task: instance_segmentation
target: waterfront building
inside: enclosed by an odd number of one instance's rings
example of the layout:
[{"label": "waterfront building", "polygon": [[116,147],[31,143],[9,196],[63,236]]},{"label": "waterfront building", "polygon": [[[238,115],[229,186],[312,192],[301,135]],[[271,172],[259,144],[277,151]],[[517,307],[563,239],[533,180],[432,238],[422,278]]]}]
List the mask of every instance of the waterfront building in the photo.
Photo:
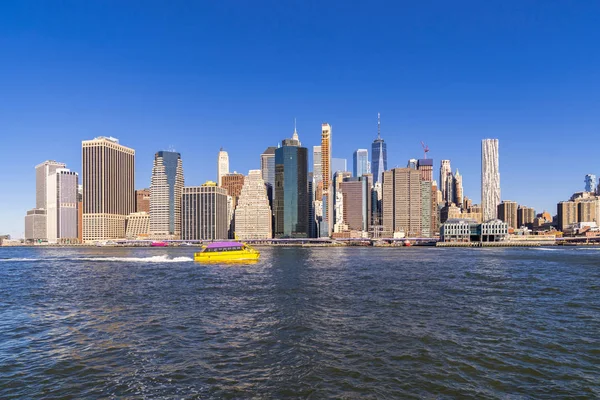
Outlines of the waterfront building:
[{"label": "waterfront building", "polygon": [[517,210],[517,227],[520,228],[533,224],[535,217],[535,209],[525,206],[519,206]]},{"label": "waterfront building", "polygon": [[563,231],[570,225],[574,223],[578,222],[578,207],[576,201],[560,201],[557,206],[558,230]]},{"label": "waterfront building", "polygon": [[595,197],[594,199],[590,199],[584,200],[577,202],[577,222],[598,222],[596,209],[599,202]]},{"label": "waterfront building", "polygon": [[493,220],[483,223],[479,223],[471,219],[459,218],[450,219],[441,226],[440,231],[440,240],[443,242],[500,242],[508,239],[508,224],[499,220]]},{"label": "waterfront building", "polygon": [[229,173],[229,159],[228,154],[221,146],[218,156],[217,175],[217,180],[218,186],[222,186],[222,177],[227,174]]},{"label": "waterfront building", "polygon": [[245,177],[242,189],[234,215],[235,237],[241,240],[256,239],[268,239],[272,237],[271,212],[264,181],[260,170],[250,170],[247,177]]},{"label": "waterfront building", "polygon": [[152,238],[163,239],[179,239],[181,234],[181,197],[184,184],[184,176],[181,157],[180,153],[169,151],[158,151],[155,156],[152,172],[150,191],[150,234]]},{"label": "waterfront building", "polygon": [[334,174],[337,172],[347,172],[347,160],[343,158],[332,158],[331,161],[331,173]]},{"label": "waterfront building", "polygon": [[383,224],[385,233],[390,234],[403,231],[408,237],[420,235],[422,230],[422,216],[421,181],[419,171],[408,168],[395,168],[391,170],[383,173]]},{"label": "waterfront building", "polygon": [[485,221],[497,218],[497,207],[500,202],[500,184],[499,161],[499,150],[498,139],[483,139],[482,144],[481,163],[482,167],[481,176],[481,199],[483,211],[483,217]]},{"label": "waterfront building", "polygon": [[[301,147],[295,130],[293,138],[283,140],[282,146],[276,149],[275,154],[275,229],[274,236],[278,238],[299,238],[308,237],[309,233],[309,205],[307,177],[308,179],[308,155],[306,147]],[[327,171],[323,167],[324,179]]]},{"label": "waterfront building", "polygon": [[386,144],[381,137],[380,122],[380,113],[378,113],[377,139],[374,140],[372,146],[372,160],[371,165],[373,176],[373,180],[374,184],[382,182],[383,172],[387,170],[387,149]]},{"label": "waterfront building", "polygon": [[329,237],[333,226],[333,200],[330,194],[330,188],[332,175],[331,166],[332,127],[327,123],[323,123],[321,130],[321,160],[322,182],[322,220],[320,226],[320,237]]},{"label": "waterfront building", "polygon": [[353,154],[353,176],[358,177],[362,176],[365,174],[369,173],[368,149],[357,149]]},{"label": "waterfront building", "polygon": [[585,191],[588,192],[595,192],[596,188],[596,175],[592,174],[587,174],[584,181],[585,183]]},{"label": "waterfront building", "polygon": [[215,182],[208,181],[201,186],[189,187],[184,187],[182,195],[182,240],[220,240],[228,238],[227,193],[226,189],[217,186]]},{"label": "waterfront building", "polygon": [[98,137],[92,140],[82,141],[82,151],[83,169],[82,173],[83,193],[83,242],[125,238],[125,218],[135,210],[134,168],[135,162],[135,150],[121,145],[117,139],[110,137]]},{"label": "waterfront building", "polygon": [[414,169],[418,169],[418,160],[416,159],[409,159],[408,163],[407,164],[407,168]]},{"label": "waterfront building", "polygon": [[426,181],[432,182],[433,180],[433,160],[431,159],[419,159],[416,164],[416,168],[419,172],[421,177],[421,180]]},{"label": "waterfront building", "polygon": [[448,196],[447,192],[448,186],[447,181],[449,176],[451,176],[451,167],[450,160],[441,160],[440,167],[440,179],[439,184],[440,182],[439,190],[441,190],[442,196],[442,202],[448,201]]},{"label": "waterfront building", "polygon": [[150,214],[146,212],[142,211],[129,214],[126,220],[126,238],[130,240],[143,239],[147,239],[150,234]]},{"label": "waterfront building", "polygon": [[27,211],[25,218],[25,237],[26,241],[31,242],[38,242],[45,241],[47,237],[46,234],[46,210],[42,208],[35,208]]},{"label": "waterfront building", "polygon": [[144,189],[139,189],[135,191],[136,203],[135,212],[143,212],[150,213],[150,188]]},{"label": "waterfront building", "polygon": [[497,212],[498,218],[502,221],[507,223],[509,227],[515,229],[519,228],[518,223],[517,216],[517,212],[518,206],[516,202],[508,200],[505,200],[497,206]]},{"label": "waterfront building", "polygon": [[462,207],[464,198],[463,191],[462,175],[460,175],[459,171],[457,168],[455,175],[454,173],[453,181],[454,185],[453,192],[454,197],[453,202],[460,207]]},{"label": "waterfront building", "polygon": [[360,231],[367,232],[371,224],[371,188],[370,181],[371,177],[370,174],[359,177],[345,177],[339,186],[342,196],[343,210],[342,208],[343,220],[349,230]]},{"label": "waterfront building", "polygon": [[60,168],[51,173],[47,179],[47,185],[46,189],[47,195],[46,206],[47,204],[46,219],[47,239],[49,243],[78,243],[78,211],[77,207],[78,189],[78,174],[65,168]]}]

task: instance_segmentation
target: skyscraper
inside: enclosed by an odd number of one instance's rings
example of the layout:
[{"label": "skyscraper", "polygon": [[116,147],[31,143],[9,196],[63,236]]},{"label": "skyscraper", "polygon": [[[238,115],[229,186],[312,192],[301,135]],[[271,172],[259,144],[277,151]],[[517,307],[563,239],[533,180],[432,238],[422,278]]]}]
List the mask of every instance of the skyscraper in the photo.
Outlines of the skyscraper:
[{"label": "skyscraper", "polygon": [[462,175],[460,175],[458,168],[454,176],[454,200],[453,200],[456,205],[462,208],[462,206],[464,198],[463,192]]},{"label": "skyscraper", "polygon": [[484,221],[497,218],[497,207],[500,202],[500,184],[499,161],[499,152],[498,139],[484,139],[482,142],[482,153],[481,160],[482,164],[481,183],[481,200],[483,211],[483,217]]},{"label": "skyscraper", "polygon": [[588,192],[595,192],[596,188],[596,175],[592,174],[589,174],[585,175],[585,191]]},{"label": "skyscraper", "polygon": [[248,176],[245,177],[243,186],[235,212],[235,234],[240,240],[255,239],[267,239],[272,237],[271,224],[271,210],[267,196],[267,191],[260,170],[250,170]]},{"label": "skyscraper", "polygon": [[448,188],[447,182],[449,174],[451,174],[451,169],[450,160],[441,160],[440,169],[440,177],[439,184],[440,184],[439,188],[442,193],[442,198],[443,202],[449,201],[452,202],[452,199],[448,200],[447,188]]},{"label": "skyscraper", "polygon": [[181,157],[180,153],[169,151],[158,151],[155,156],[152,172],[150,191],[150,235],[154,238],[179,239],[181,232],[181,197],[184,184],[184,176]]},{"label": "skyscraper", "polygon": [[135,153],[133,149],[120,145],[117,139],[110,137],[99,137],[82,142],[82,150],[83,170],[82,174],[83,186],[83,242],[112,239],[124,238],[126,217],[135,210],[134,165]]},{"label": "skyscraper", "polygon": [[384,232],[390,235],[396,232],[402,231],[408,236],[420,235],[422,230],[422,212],[421,181],[419,171],[409,168],[395,168],[391,170],[383,173],[383,220]]},{"label": "skyscraper", "polygon": [[47,180],[50,175],[60,168],[66,168],[66,164],[52,160],[49,160],[39,164],[35,167],[36,175],[36,208],[46,209],[47,193]]},{"label": "skyscraper", "polygon": [[208,181],[201,186],[189,187],[184,187],[182,197],[182,240],[219,240],[228,238],[227,194],[225,189],[217,186],[215,182]]},{"label": "skyscraper", "polygon": [[381,140],[380,129],[380,115],[378,112],[378,120],[377,139],[375,139],[372,145],[372,157],[371,168],[373,175],[374,184],[382,181],[383,172],[387,170],[387,151],[386,144],[382,138]]},{"label": "skyscraper", "polygon": [[418,161],[417,159],[409,159],[408,163],[407,164],[407,168],[416,169],[417,169],[417,165]]},{"label": "skyscraper", "polygon": [[322,218],[320,226],[320,237],[326,237],[330,236],[333,226],[333,206],[334,202],[332,197],[333,193],[331,186],[332,171],[331,168],[331,161],[332,127],[327,123],[322,123],[321,151],[322,188],[322,213],[321,211]]},{"label": "skyscraper", "polygon": [[357,149],[353,154],[353,177],[360,177],[365,174],[369,173],[368,166],[369,163],[368,158],[368,149]]},{"label": "skyscraper", "polygon": [[222,186],[222,176],[223,176],[229,173],[229,162],[228,153],[221,148],[219,152],[218,158],[217,175],[217,180],[218,186]]},{"label": "skyscraper", "polygon": [[524,226],[526,226],[533,223],[535,218],[535,210],[532,208],[524,206],[519,206],[517,209],[517,227],[520,228]]},{"label": "skyscraper", "polygon": [[295,138],[283,140],[282,147],[277,148],[275,152],[275,237],[281,238],[308,237],[309,231],[309,204],[307,178],[308,170],[308,156],[307,149],[300,146],[300,142],[297,137],[297,132],[294,132]]},{"label": "skyscraper", "polygon": [[222,181],[221,187],[225,188],[227,190],[227,194],[233,198],[233,206],[235,207],[240,196],[244,185],[245,176],[241,173],[234,172],[225,175],[221,177]]},{"label": "skyscraper", "polygon": [[364,231],[368,231],[371,221],[371,194],[370,175],[365,175],[358,177],[346,177],[340,185],[340,191],[343,197],[343,220],[350,230]]},{"label": "skyscraper", "polygon": [[78,243],[78,207],[77,203],[78,191],[78,174],[65,168],[60,168],[51,173],[48,177],[47,182],[47,198],[46,202],[47,206],[47,239],[49,243]]},{"label": "skyscraper", "polygon": [[323,180],[322,166],[322,156],[321,147],[320,145],[318,146],[313,146],[313,178],[315,182],[318,182]]},{"label": "skyscraper", "polygon": [[422,180],[432,182],[433,180],[433,160],[431,159],[419,159],[416,163],[416,168],[419,172]]},{"label": "skyscraper", "polygon": [[271,146],[266,149],[261,155],[261,168],[262,178],[265,184],[272,189],[273,189],[275,181],[275,153],[276,147]]},{"label": "skyscraper", "polygon": [[431,227],[432,229],[432,182],[427,180],[421,180],[420,184],[421,186],[421,232],[421,236],[426,237],[432,237]]},{"label": "skyscraper", "polygon": [[46,209],[40,208],[39,209],[35,208],[27,211],[25,218],[25,239],[29,242],[37,242],[42,241],[47,239],[46,231]]}]

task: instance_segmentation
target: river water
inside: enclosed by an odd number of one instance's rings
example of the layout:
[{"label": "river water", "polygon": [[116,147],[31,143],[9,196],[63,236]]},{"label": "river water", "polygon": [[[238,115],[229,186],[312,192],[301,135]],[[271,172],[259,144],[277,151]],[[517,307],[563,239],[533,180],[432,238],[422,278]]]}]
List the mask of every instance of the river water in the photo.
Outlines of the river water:
[{"label": "river water", "polygon": [[260,262],[249,267],[194,264],[191,248],[156,249],[104,248],[0,248],[0,399],[25,398],[314,398],[600,398],[600,248],[475,249],[409,248],[263,248]]}]

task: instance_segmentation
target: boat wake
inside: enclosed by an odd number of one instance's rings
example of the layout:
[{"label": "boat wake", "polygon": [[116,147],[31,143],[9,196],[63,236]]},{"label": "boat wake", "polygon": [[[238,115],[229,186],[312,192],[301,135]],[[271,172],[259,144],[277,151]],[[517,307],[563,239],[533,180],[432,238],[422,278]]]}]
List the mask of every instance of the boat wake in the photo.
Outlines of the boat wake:
[{"label": "boat wake", "polygon": [[31,262],[40,261],[39,259],[25,258],[0,258],[0,262]]},{"label": "boat wake", "polygon": [[75,258],[72,260],[83,261],[100,261],[123,262],[131,262],[154,263],[161,263],[192,262],[194,258],[188,257],[178,257],[170,258],[166,255],[158,255],[160,256],[142,257],[85,257]]}]

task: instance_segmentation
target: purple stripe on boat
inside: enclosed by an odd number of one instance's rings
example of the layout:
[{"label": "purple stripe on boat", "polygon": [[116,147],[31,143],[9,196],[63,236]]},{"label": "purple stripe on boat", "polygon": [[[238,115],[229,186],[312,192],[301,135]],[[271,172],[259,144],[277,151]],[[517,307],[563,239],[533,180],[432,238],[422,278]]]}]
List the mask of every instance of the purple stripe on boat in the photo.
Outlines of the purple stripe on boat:
[{"label": "purple stripe on boat", "polygon": [[211,243],[207,245],[207,248],[217,248],[236,247],[242,247],[243,245],[242,243],[236,242],[214,242],[216,243]]}]

